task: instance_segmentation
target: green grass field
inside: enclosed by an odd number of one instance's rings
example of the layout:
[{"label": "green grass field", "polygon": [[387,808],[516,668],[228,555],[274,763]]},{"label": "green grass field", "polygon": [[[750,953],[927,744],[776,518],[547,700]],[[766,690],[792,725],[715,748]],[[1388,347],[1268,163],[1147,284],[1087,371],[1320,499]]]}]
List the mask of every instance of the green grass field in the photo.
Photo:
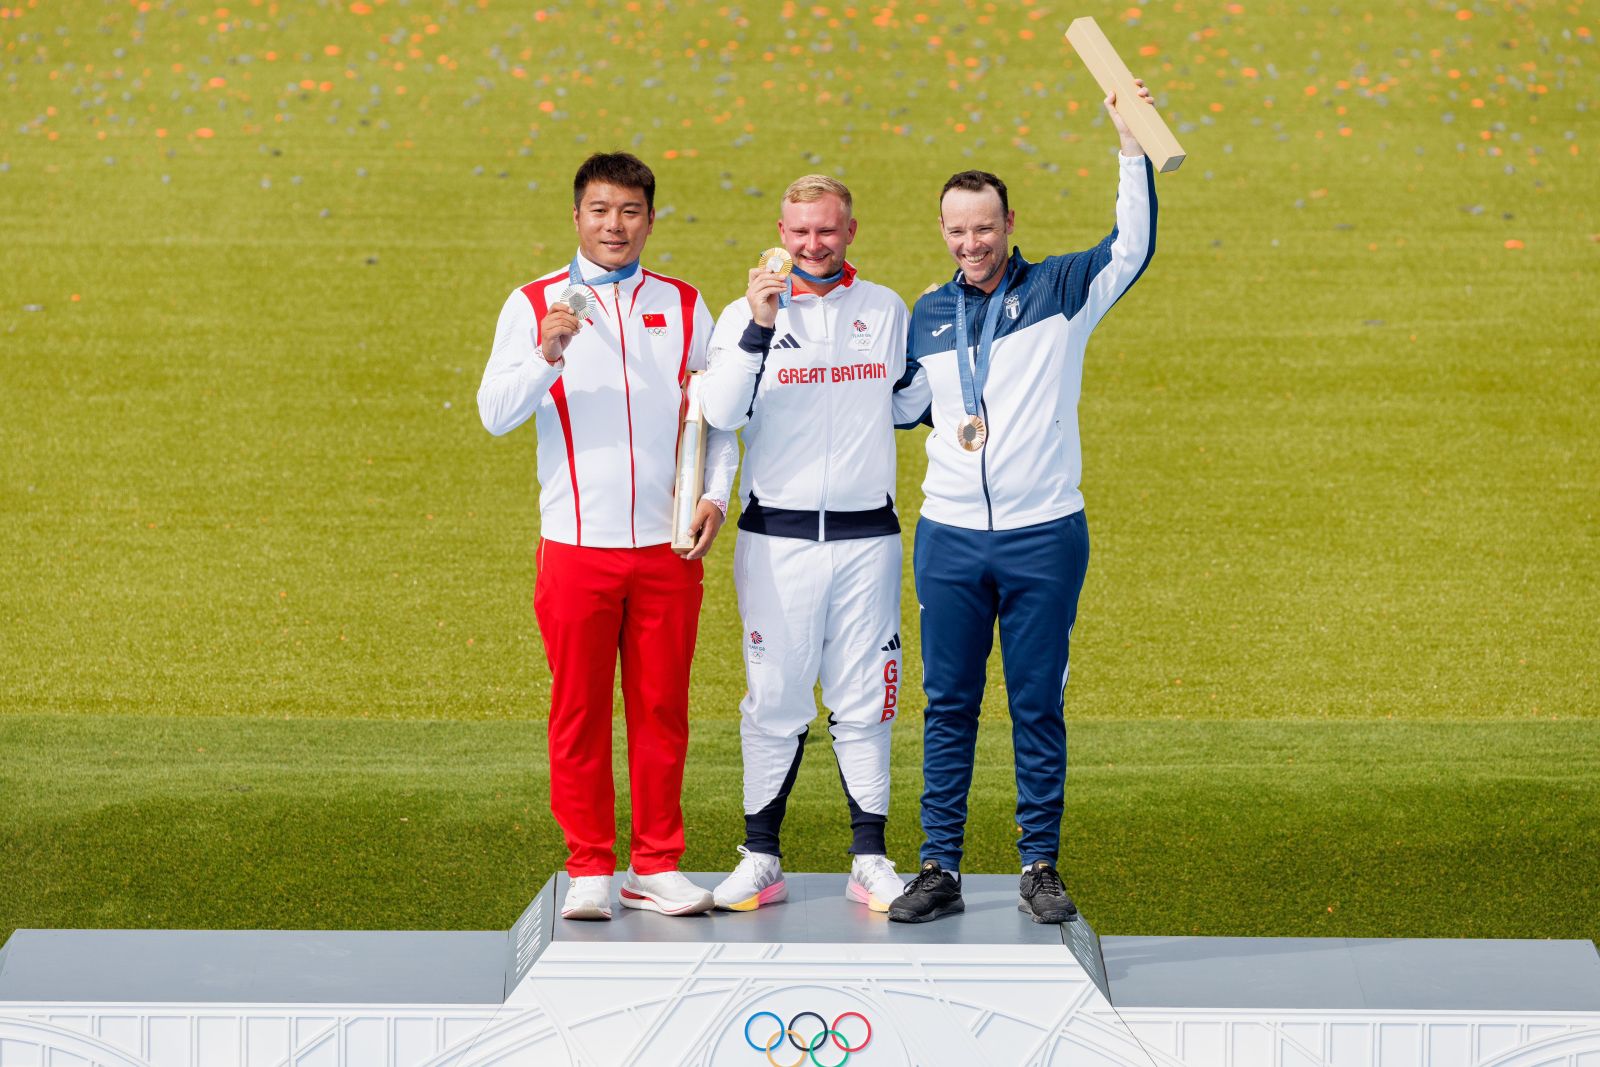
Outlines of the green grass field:
[{"label": "green grass field", "polygon": [[[570,174],[589,151],[627,147],[657,168],[659,218],[646,259],[699,285],[714,309],[735,298],[790,178],[819,169],[852,185],[862,226],[852,260],[909,298],[952,270],[936,231],[936,190],[951,171],[979,165],[1006,177],[1028,257],[1090,246],[1111,226],[1115,141],[1090,78],[1059,37],[1072,16],[1092,12],[1151,87],[1190,158],[1162,179],[1158,255],[1090,344],[1081,411],[1092,549],[1069,686],[1068,883],[1098,930],[1114,933],[1597,937],[1600,930],[1600,380],[1597,13],[1593,3],[1178,2],[1094,9],[1039,2],[513,5],[504,0],[206,4],[19,0],[0,9],[0,916],[0,936],[19,926],[503,928],[565,855],[548,810],[542,722],[548,682],[531,606],[537,526],[531,431],[490,439],[473,400],[501,302],[512,288],[571,257]],[[687,869],[724,869],[741,834],[736,703],[743,689],[729,531],[710,562],[694,684]],[[1009,734],[996,659],[970,830],[969,870],[1013,870]],[[791,813],[790,867],[843,869],[844,812],[829,752],[814,744]],[[915,611],[907,610],[907,707],[898,728],[890,846],[904,868],[916,858],[921,728]],[[901,515],[920,506],[921,437],[901,438]]]}]

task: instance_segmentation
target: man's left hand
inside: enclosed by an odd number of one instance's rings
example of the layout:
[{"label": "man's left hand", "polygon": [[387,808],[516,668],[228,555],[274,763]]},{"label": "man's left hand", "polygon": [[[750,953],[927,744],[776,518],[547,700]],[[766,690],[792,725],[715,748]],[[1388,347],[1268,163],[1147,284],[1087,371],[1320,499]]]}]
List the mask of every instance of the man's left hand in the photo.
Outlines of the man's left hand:
[{"label": "man's left hand", "polygon": [[713,501],[704,498],[699,501],[690,530],[696,539],[692,547],[686,552],[680,553],[685,560],[699,560],[708,553],[725,519],[724,513]]},{"label": "man's left hand", "polygon": [[[1104,100],[1104,105],[1121,141],[1121,155],[1132,157],[1146,154],[1143,148],[1134,137],[1126,123],[1115,109],[1116,95],[1113,90]],[[1138,88],[1137,100],[1141,105],[1154,107],[1154,103],[1150,91],[1141,79],[1135,79],[1135,84]]]}]

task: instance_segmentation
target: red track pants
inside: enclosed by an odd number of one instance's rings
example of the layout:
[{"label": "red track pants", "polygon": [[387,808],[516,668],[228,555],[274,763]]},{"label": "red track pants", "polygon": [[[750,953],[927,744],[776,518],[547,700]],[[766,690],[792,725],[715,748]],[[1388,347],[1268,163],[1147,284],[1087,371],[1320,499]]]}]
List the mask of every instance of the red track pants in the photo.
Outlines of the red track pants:
[{"label": "red track pants", "polygon": [[581,547],[545,540],[541,542],[534,605],[553,678],[549,722],[551,809],[569,847],[568,876],[610,875],[615,869],[615,794],[612,773],[613,685],[620,652],[632,803],[631,865],[641,876],[675,869],[685,846],[681,794],[688,738],[688,687],[702,596],[703,563],[683,560],[666,545],[638,549]]}]

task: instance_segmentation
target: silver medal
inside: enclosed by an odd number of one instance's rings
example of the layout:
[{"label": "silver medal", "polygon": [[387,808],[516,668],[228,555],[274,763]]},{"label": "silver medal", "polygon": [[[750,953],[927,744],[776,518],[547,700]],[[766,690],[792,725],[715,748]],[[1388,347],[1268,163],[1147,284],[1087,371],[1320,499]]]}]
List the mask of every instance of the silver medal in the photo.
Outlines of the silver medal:
[{"label": "silver medal", "polygon": [[586,287],[577,285],[571,285],[559,297],[558,302],[567,306],[576,318],[583,320],[589,318],[594,311],[595,301]]}]

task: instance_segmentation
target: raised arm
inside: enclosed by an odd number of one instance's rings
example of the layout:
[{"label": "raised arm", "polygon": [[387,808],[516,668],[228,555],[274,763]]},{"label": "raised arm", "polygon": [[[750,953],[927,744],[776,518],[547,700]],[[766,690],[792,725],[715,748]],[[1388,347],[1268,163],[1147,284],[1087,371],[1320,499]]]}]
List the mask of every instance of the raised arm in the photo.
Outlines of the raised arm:
[{"label": "raised arm", "polygon": [[[1157,208],[1153,171],[1141,147],[1113,106],[1114,95],[1105,98],[1105,105],[1121,141],[1118,190],[1115,210],[1116,224],[1112,232],[1093,249],[1070,256],[1051,258],[1050,267],[1060,272],[1058,279],[1066,315],[1070,319],[1083,312],[1091,329],[1143,273],[1154,253],[1156,238]],[[1140,97],[1146,106],[1151,106],[1149,90],[1139,81]]]},{"label": "raised arm", "polygon": [[738,429],[747,423],[753,408],[755,392],[774,333],[779,294],[785,284],[782,276],[758,268],[750,270],[745,303],[730,305],[723,313],[713,334],[703,395],[703,410],[711,426],[731,430]]},{"label": "raised arm", "polygon": [[477,396],[481,420],[490,434],[503,435],[525,422],[560,375],[565,365],[563,356],[552,363],[545,358],[540,348],[540,327],[530,303],[521,291],[514,291],[503,306],[497,325],[492,351]]},{"label": "raised arm", "polygon": [[772,336],[770,328],[745,348],[746,336],[756,332],[743,308],[737,305],[728,308],[717,322],[707,356],[708,366],[701,383],[702,409],[710,426],[725,430],[737,430],[745,425],[753,408],[754,394]]}]

